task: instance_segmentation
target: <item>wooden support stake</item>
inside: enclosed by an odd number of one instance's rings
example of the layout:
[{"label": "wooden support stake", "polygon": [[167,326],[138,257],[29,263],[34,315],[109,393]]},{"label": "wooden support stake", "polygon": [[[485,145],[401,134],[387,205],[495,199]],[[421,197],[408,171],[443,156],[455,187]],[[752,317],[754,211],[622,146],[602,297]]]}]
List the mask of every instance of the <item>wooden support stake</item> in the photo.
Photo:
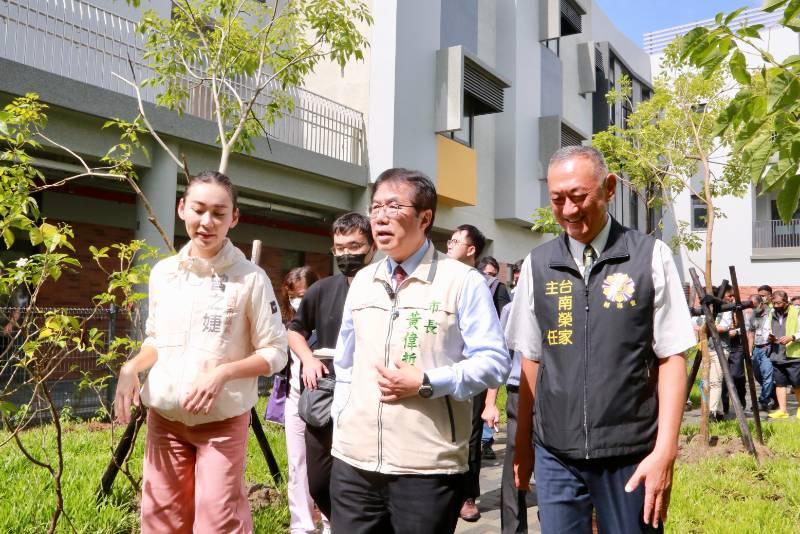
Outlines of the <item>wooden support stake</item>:
[{"label": "wooden support stake", "polygon": [[[251,417],[250,424],[266,461],[272,477],[276,484],[280,484],[282,477],[281,471],[272,451],[260,421],[260,418],[254,406],[251,410]],[[254,240],[252,244],[251,257],[251,262],[259,266],[262,245],[261,240]],[[262,303],[262,305],[267,305],[270,303]]]},{"label": "wooden support stake", "polygon": [[[743,312],[741,307],[738,305],[735,311],[744,355],[745,368],[753,411],[756,434],[756,438],[760,444],[764,444],[761,425],[759,407],[756,391],[751,354],[751,349],[747,335]],[[742,304],[736,272],[734,265],[729,267],[736,305]]]},{"label": "wooden support stake", "polygon": [[706,294],[700,282],[697,274],[694,268],[689,268],[690,273],[696,292],[701,297],[701,303],[706,321],[706,327],[710,335],[710,339],[713,343],[721,370],[729,391],[731,392],[730,401],[734,408],[739,425],[742,441],[744,446],[753,456],[758,463],[757,453],[748,427],[743,408],[735,392],[735,386],[729,369],[720,337],[717,331],[714,315],[708,303],[702,301]]}]

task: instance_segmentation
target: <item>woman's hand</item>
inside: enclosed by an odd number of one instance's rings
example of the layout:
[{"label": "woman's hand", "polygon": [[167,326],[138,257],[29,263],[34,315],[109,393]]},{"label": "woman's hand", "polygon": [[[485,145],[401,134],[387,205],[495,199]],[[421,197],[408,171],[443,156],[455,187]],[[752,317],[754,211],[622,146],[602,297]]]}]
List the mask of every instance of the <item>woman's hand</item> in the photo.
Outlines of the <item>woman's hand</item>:
[{"label": "woman's hand", "polygon": [[214,368],[209,371],[199,374],[188,393],[182,402],[183,408],[195,415],[201,413],[208,414],[220,392],[225,384],[229,379],[227,372],[227,366],[224,364]]},{"label": "woman's hand", "polygon": [[140,384],[138,373],[130,365],[126,364],[120,369],[114,402],[114,412],[117,422],[121,424],[128,424],[131,418],[131,404],[139,408],[140,404],[139,394]]},{"label": "woman's hand", "polygon": [[319,360],[315,358],[305,361],[304,360],[302,367],[302,377],[306,388],[313,389],[317,388],[317,379],[321,378],[329,374],[327,367]]}]

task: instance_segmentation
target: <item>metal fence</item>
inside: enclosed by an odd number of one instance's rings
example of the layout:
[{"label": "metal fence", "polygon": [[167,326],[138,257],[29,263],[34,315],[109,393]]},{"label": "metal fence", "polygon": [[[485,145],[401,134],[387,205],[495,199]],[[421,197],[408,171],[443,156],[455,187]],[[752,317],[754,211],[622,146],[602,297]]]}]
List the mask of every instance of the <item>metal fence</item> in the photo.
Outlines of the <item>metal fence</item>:
[{"label": "metal fence", "polygon": [[[115,73],[131,80],[131,62],[138,81],[154,75],[143,59],[144,44],[135,22],[82,0],[0,0],[0,57],[126,95],[135,97],[135,91],[113,74]],[[293,111],[285,114],[266,128],[269,136],[285,143],[356,165],[365,165],[365,127],[362,113],[304,89],[294,88],[288,91],[295,104]],[[209,86],[191,88],[185,112],[206,119],[213,119],[213,100]],[[273,82],[258,96],[254,111],[260,117],[271,99],[271,92],[279,89],[278,82]],[[235,80],[234,84],[246,100],[258,86],[253,78]],[[154,104],[158,90],[148,86],[142,89],[142,99]]]},{"label": "metal fence", "polygon": [[800,247],[800,219],[794,219],[786,223],[780,220],[753,221],[753,248],[777,248]]},{"label": "metal fence", "polygon": [[[107,343],[117,335],[126,335],[127,323],[114,308],[106,309],[82,308],[44,308],[28,309],[0,307],[0,395],[2,399],[18,406],[29,403],[33,409],[39,410],[45,408],[44,399],[33,391],[30,378],[30,370],[22,364],[25,340],[37,338],[49,313],[58,313],[74,317],[82,322],[86,320],[86,329],[96,328],[103,333],[103,340]],[[80,384],[85,377],[95,378],[111,374],[107,366],[97,364],[98,354],[90,351],[80,352],[75,351],[55,356],[48,366],[47,386],[59,411],[68,407],[73,415],[81,417],[90,417],[96,414],[103,402],[110,406],[114,383],[99,392],[91,389],[81,389]],[[47,419],[50,415],[42,413],[42,419]]]}]

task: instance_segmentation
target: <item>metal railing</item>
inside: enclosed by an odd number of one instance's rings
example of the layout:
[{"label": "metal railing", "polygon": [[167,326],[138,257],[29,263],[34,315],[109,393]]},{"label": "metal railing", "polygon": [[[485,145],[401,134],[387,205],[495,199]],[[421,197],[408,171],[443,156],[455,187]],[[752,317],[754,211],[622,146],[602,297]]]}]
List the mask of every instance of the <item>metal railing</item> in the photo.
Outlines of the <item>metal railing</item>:
[{"label": "metal railing", "polygon": [[[74,317],[81,321],[86,320],[86,329],[94,328],[103,333],[105,344],[118,335],[125,335],[127,322],[114,307],[104,309],[67,307],[63,308],[24,308],[0,307],[0,394],[4,400],[9,401],[18,406],[31,403],[38,409],[42,407],[43,399],[33,391],[30,376],[31,369],[23,361],[26,340],[37,336],[49,312],[55,312]],[[96,378],[110,374],[109,368],[98,363],[98,354],[91,351],[73,351],[62,356],[55,356],[57,362],[41,362],[37,367],[40,373],[46,367],[48,375],[46,381],[58,409],[69,406],[75,415],[87,417],[94,415],[101,406],[99,394],[103,395],[105,404],[110,404],[114,380],[101,392],[80,388],[81,381],[87,377]]]},{"label": "metal railing", "polygon": [[[135,91],[112,73],[131,79],[131,60],[137,81],[150,77],[154,74],[143,60],[143,41],[135,22],[81,0],[0,0],[0,57],[129,96],[135,96]],[[356,165],[365,165],[365,127],[362,113],[319,95],[299,88],[289,90],[296,106],[266,128],[269,136],[285,143]],[[191,90],[185,112],[206,119],[213,119],[213,100],[208,88],[201,86]],[[270,90],[279,88],[277,82],[260,93],[256,103],[256,116],[270,102]],[[245,99],[256,87],[254,79],[244,79],[235,83]],[[142,90],[142,99],[155,104],[157,88],[147,87]]]},{"label": "metal railing", "polygon": [[[716,25],[715,19],[711,18],[664,29],[653,32],[645,33],[643,37],[644,51],[649,54],[655,54],[662,51],[677,37],[685,34],[692,29],[696,27],[712,27]],[[744,11],[732,21],[731,27],[735,29],[745,25],[762,24],[767,28],[775,25],[783,15],[782,9],[772,13],[767,13],[758,8],[752,8]]]},{"label": "metal railing", "polygon": [[753,221],[753,248],[777,248],[800,247],[800,219],[794,219],[787,223],[777,220]]}]

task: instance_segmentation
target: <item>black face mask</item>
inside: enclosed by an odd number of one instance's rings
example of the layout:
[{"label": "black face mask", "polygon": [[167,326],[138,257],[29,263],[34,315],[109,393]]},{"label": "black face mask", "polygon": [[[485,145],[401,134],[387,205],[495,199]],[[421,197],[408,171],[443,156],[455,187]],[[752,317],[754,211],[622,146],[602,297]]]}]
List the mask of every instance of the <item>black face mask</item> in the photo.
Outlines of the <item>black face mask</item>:
[{"label": "black face mask", "polygon": [[344,255],[335,256],[336,263],[339,270],[347,277],[353,277],[360,269],[364,267],[367,254],[342,254]]}]

